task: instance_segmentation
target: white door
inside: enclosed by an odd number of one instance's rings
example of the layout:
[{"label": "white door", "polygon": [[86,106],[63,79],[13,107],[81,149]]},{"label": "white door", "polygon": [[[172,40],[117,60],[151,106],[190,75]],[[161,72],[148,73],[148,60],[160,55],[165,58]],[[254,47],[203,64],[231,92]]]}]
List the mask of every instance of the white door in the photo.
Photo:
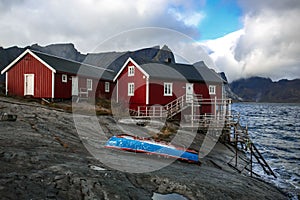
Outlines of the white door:
[{"label": "white door", "polygon": [[34,74],[24,74],[24,95],[34,95]]},{"label": "white door", "polygon": [[186,83],[186,102],[188,103],[192,103],[193,99],[194,90],[193,87],[193,83]]},{"label": "white door", "polygon": [[78,96],[78,77],[76,76],[72,76],[72,96]]}]

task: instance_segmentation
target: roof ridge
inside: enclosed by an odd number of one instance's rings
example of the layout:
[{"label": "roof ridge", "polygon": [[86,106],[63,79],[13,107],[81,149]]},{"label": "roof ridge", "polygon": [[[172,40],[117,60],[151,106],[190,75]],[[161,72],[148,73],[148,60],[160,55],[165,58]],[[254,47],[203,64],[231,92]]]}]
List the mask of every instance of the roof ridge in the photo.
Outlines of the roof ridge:
[{"label": "roof ridge", "polygon": [[148,64],[152,64],[152,63],[156,64],[160,64],[168,66],[176,65],[180,66],[179,65],[192,67],[194,66],[193,64],[185,63],[180,63],[174,62],[176,63],[171,63],[159,61],[154,61],[150,60],[150,61],[144,63],[141,65]]},{"label": "roof ridge", "polygon": [[75,63],[88,66],[89,67],[95,68],[98,69],[102,69],[106,71],[115,72],[115,71],[98,66],[91,65],[87,63],[77,61],[65,58],[58,56],[43,52],[35,50],[30,49],[30,51],[35,52],[33,53],[38,53],[48,56],[54,57],[59,59],[64,60]]}]

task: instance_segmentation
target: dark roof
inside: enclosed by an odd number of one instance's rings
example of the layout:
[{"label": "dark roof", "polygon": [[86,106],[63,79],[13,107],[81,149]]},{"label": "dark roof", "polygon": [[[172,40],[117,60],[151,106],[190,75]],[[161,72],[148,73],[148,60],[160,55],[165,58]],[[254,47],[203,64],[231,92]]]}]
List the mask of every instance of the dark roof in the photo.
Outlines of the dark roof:
[{"label": "dark roof", "polygon": [[196,66],[187,64],[171,63],[163,63],[147,62],[149,63],[140,64],[138,63],[145,72],[149,74],[149,76],[155,78],[160,79],[181,80],[186,80],[192,82],[224,82],[224,80],[220,78],[218,74],[212,70],[207,67],[204,63],[200,66]]},{"label": "dark roof", "polygon": [[227,81],[222,78],[219,74],[212,69],[208,68],[204,62],[202,61],[201,61],[194,64],[193,65],[196,69],[202,76],[205,81],[212,82],[220,82],[227,83]]},{"label": "dark roof", "polygon": [[[138,63],[142,68],[147,73],[153,78],[175,80],[187,80],[191,82],[224,82],[224,80],[214,71],[208,68],[203,61],[197,63],[193,65],[188,64],[172,63],[165,63],[149,61],[139,57],[135,56],[134,61]],[[56,70],[56,71],[80,75],[98,79],[100,77],[105,80],[113,80],[116,73],[112,70],[100,67],[74,61],[59,57],[36,51],[30,50],[45,62]],[[120,57],[128,57],[124,55]],[[117,58],[116,60],[112,63],[116,62]]]},{"label": "dark roof", "polygon": [[78,62],[55,56],[36,51],[31,50],[31,51],[49,65],[57,71],[62,72],[74,74],[78,74],[82,76],[85,76],[93,78],[100,78],[106,80],[113,80],[113,78],[115,74],[112,70],[108,70],[100,67],[94,66],[87,64]]}]

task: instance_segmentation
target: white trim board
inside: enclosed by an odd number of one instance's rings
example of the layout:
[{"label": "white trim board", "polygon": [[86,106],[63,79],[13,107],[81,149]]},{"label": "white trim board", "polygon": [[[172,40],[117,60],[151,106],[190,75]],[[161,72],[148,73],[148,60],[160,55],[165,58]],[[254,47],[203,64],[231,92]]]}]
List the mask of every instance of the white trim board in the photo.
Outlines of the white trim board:
[{"label": "white trim board", "polygon": [[148,78],[149,78],[149,74],[144,71],[131,57],[129,57],[122,67],[114,78],[113,81],[114,82],[115,82],[117,78],[118,78],[125,68],[129,62],[132,62],[144,75]]},{"label": "white trim board", "polygon": [[51,94],[52,98],[53,100],[55,98],[54,94],[55,96],[55,72],[52,71],[52,96]]}]

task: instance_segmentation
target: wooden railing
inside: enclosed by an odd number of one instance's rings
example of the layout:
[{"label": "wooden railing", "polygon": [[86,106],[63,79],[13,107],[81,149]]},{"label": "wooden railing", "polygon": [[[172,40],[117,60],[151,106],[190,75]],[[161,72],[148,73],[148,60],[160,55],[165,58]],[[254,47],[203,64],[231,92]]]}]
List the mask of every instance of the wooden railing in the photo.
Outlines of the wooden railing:
[{"label": "wooden railing", "polygon": [[[144,106],[139,106],[138,105],[137,110],[132,110],[131,112],[131,116],[138,118],[150,117],[157,118],[171,118],[175,116],[177,114],[181,112],[188,107],[194,107],[206,105],[211,105],[213,108],[213,113],[210,114],[215,118],[213,119],[215,119],[230,115],[231,115],[231,111],[230,113],[231,108],[229,106],[232,100],[228,99],[216,99],[218,98],[210,99],[204,99],[203,100],[202,95],[194,95],[192,99],[189,99],[188,103],[185,95],[183,95],[167,104],[163,106],[162,105]],[[197,114],[193,114],[189,115],[185,115],[194,121],[197,121]],[[199,112],[198,115],[200,114]]]},{"label": "wooden railing", "polygon": [[135,114],[134,113],[134,117],[142,117],[149,116],[147,117],[166,118],[170,118],[174,116],[180,112],[187,107],[185,94],[184,95],[180,97],[163,106],[159,105],[155,106],[138,106],[138,108]]}]

